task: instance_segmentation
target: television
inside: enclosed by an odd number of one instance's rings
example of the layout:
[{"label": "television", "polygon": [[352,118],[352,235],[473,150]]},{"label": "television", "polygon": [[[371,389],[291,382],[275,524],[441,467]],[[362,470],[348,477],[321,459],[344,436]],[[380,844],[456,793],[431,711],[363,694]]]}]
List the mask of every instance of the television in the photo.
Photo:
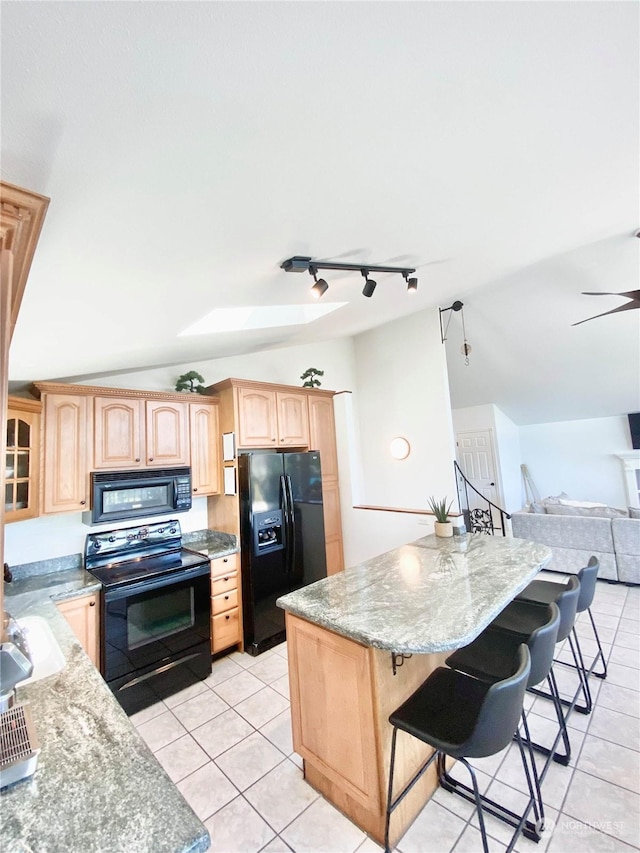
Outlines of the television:
[{"label": "television", "polygon": [[632,444],[632,449],[640,450],[640,412],[638,413],[632,413],[628,414],[628,418]]}]

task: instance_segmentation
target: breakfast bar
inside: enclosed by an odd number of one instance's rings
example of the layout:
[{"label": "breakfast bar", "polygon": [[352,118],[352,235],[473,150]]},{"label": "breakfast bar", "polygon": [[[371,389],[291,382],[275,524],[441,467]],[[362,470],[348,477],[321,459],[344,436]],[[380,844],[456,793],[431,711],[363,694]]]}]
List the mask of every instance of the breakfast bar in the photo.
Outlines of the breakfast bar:
[{"label": "breakfast bar", "polygon": [[[447,539],[427,536],[289,594],[277,600],[286,613],[293,738],[295,751],[303,757],[306,780],[378,842],[383,843],[391,732],[388,717],[445,659],[450,652],[471,642],[550,560],[552,554],[548,547],[520,539],[468,534]],[[395,844],[437,787],[436,770],[425,774],[397,809],[391,822],[391,840]],[[398,737],[395,778],[400,789],[429,755],[430,748],[413,738]]]}]

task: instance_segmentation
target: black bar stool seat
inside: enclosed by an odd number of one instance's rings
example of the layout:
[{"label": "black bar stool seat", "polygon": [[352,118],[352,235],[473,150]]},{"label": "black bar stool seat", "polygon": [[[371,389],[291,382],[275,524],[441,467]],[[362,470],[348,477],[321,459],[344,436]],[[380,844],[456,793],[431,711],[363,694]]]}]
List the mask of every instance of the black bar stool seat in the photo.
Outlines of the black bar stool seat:
[{"label": "black bar stool seat", "polygon": [[[389,853],[389,828],[391,814],[430,766],[444,754],[460,760],[470,772],[485,853],[488,849],[481,797],[474,772],[466,759],[470,757],[484,757],[497,753],[510,743],[517,729],[530,668],[530,655],[526,645],[521,645],[509,677],[492,683],[475,679],[463,673],[443,667],[436,669],[414,693],[390,715],[389,721],[393,727],[385,828],[385,852]],[[399,794],[393,799],[393,787],[397,732],[402,731],[433,747],[434,751]],[[508,850],[512,850],[518,833],[516,832]]]}]

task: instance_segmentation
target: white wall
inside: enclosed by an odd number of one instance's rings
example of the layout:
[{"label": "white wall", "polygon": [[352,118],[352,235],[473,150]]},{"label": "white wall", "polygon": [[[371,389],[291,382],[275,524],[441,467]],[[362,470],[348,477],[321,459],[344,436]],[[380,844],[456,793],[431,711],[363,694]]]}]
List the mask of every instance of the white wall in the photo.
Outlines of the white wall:
[{"label": "white wall", "polygon": [[341,338],[335,340],[314,344],[263,351],[258,353],[179,365],[170,366],[132,373],[122,373],[106,376],[82,383],[110,387],[165,391],[174,392],[178,376],[193,369],[203,376],[206,386],[228,378],[238,378],[298,386],[302,385],[301,374],[311,366],[324,371],[324,376],[320,378],[322,389],[337,390],[352,389],[355,383],[353,338]]},{"label": "white wall", "polygon": [[603,502],[609,505],[623,508],[628,506],[621,463],[615,454],[631,451],[631,444],[627,416],[612,417],[559,422],[523,426],[519,427],[522,458],[527,467],[541,497],[565,492],[573,499]]},{"label": "white wall", "polygon": [[455,433],[490,429],[493,435],[498,491],[498,502],[509,514],[523,506],[521,482],[519,428],[493,403],[479,406],[454,409],[452,413]]}]

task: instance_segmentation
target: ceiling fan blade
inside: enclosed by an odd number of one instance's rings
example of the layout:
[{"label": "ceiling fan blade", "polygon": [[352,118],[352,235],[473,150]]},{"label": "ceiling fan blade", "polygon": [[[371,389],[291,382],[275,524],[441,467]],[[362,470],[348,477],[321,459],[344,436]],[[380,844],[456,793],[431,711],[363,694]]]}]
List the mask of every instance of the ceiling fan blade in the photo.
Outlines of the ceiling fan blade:
[{"label": "ceiling fan blade", "polygon": [[640,300],[640,290],[635,290],[637,291],[623,292],[582,292],[583,295],[613,295],[625,297],[634,300]]},{"label": "ceiling fan blade", "polygon": [[632,301],[618,307],[586,319],[570,325],[576,326],[593,319],[611,314],[616,313],[623,311],[635,309],[640,309],[640,303],[636,301]]}]

